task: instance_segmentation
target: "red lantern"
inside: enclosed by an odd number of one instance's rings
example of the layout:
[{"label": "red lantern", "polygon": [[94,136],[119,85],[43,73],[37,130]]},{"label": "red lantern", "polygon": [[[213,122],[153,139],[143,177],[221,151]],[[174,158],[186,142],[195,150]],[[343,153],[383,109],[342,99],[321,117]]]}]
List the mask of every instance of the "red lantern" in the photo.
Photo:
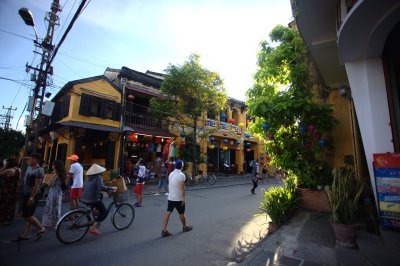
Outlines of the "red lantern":
[{"label": "red lantern", "polygon": [[312,143],[310,142],[308,142],[304,144],[304,148],[307,150],[310,150],[312,147]]},{"label": "red lantern", "polygon": [[314,138],[317,140],[321,139],[322,135],[322,133],[317,131],[317,132],[314,133]]},{"label": "red lantern", "polygon": [[173,143],[172,142],[172,140],[168,138],[166,142],[169,144]]},{"label": "red lantern", "polygon": [[242,132],[238,131],[237,134],[237,135],[241,136],[239,135],[242,135]]},{"label": "red lantern", "polygon": [[231,118],[227,120],[229,121],[228,122],[232,124],[233,124],[235,120]]},{"label": "red lantern", "polygon": [[316,126],[312,124],[308,125],[308,130],[311,134],[312,133],[316,130]]},{"label": "red lantern", "polygon": [[226,132],[224,132],[223,135],[226,136],[229,134]]},{"label": "red lantern", "polygon": [[133,133],[134,134],[130,134],[128,137],[128,139],[132,141],[133,142],[137,142],[138,140],[138,135]]},{"label": "red lantern", "polygon": [[236,150],[239,151],[241,150],[240,147],[237,147]]},{"label": "red lantern", "polygon": [[186,144],[183,140],[181,143],[180,141],[180,146],[184,146]]},{"label": "red lantern", "polygon": [[129,96],[128,94],[128,99],[131,100],[132,100],[136,97],[134,95],[130,94]]},{"label": "red lantern", "polygon": [[251,152],[251,149],[249,147],[247,150],[246,148],[246,152]]}]

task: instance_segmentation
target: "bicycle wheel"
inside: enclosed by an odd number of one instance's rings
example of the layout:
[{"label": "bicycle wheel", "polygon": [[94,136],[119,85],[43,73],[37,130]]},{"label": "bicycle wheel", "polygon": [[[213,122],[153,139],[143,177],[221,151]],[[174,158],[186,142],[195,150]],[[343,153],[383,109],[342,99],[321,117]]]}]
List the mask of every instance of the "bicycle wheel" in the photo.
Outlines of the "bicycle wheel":
[{"label": "bicycle wheel", "polygon": [[207,177],[207,181],[210,185],[214,185],[216,183],[216,179],[217,180],[215,175],[213,174],[212,174]]},{"label": "bicycle wheel", "polygon": [[69,212],[64,215],[59,221],[56,226],[56,235],[58,240],[63,243],[68,244],[74,243],[80,241],[87,233],[92,223],[92,220],[89,214],[88,210],[81,209],[77,209]]},{"label": "bicycle wheel", "polygon": [[128,203],[121,203],[123,204],[118,204],[112,215],[112,223],[115,228],[119,230],[123,230],[128,228],[132,223],[134,219],[135,215],[135,213],[134,209],[132,205]]}]

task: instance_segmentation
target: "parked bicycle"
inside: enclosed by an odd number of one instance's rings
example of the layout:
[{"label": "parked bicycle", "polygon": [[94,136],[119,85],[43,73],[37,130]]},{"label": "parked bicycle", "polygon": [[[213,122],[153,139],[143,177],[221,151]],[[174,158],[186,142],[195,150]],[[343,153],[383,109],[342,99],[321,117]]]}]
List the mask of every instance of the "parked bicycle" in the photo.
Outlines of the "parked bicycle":
[{"label": "parked bicycle", "polygon": [[209,171],[207,175],[205,175],[204,171],[200,170],[199,171],[199,176],[196,178],[192,178],[190,174],[186,172],[184,173],[186,178],[185,183],[185,184],[189,186],[202,183],[206,183],[210,185],[214,185],[216,183],[217,179],[214,173],[210,172]]},{"label": "parked bicycle", "polygon": [[[81,206],[77,209],[68,212],[61,217],[56,226],[56,235],[58,240],[63,243],[68,244],[74,243],[80,241],[88,232],[90,227],[94,222],[97,210],[95,208],[86,206],[86,207]],[[114,193],[113,200],[109,205],[107,209],[109,215],[114,207],[114,211],[112,213],[111,220],[114,227],[119,230],[125,230],[131,225],[134,219],[135,215],[134,207],[123,199],[121,194]]]}]

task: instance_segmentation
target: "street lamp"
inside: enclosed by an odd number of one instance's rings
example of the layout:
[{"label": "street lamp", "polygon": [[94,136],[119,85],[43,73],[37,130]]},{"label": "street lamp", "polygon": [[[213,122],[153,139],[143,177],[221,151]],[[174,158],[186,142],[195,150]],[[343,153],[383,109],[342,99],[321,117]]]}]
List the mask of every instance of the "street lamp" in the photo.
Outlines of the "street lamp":
[{"label": "street lamp", "polygon": [[32,12],[29,9],[25,8],[20,8],[18,12],[21,17],[25,23],[27,25],[33,27],[35,33],[36,41],[38,40],[38,36]]}]

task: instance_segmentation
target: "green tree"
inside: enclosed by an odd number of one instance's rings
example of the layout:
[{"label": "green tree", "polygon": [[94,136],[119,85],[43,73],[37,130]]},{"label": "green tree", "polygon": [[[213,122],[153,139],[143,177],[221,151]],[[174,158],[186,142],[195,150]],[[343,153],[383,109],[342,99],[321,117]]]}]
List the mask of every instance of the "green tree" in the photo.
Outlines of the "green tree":
[{"label": "green tree", "polygon": [[324,87],[317,75],[311,75],[310,63],[306,48],[300,35],[295,29],[278,25],[270,32],[271,43],[265,41],[261,42],[257,63],[258,69],[254,76],[254,83],[247,93],[247,104],[249,108],[249,114],[255,119],[250,127],[251,131],[265,139],[268,151],[272,156],[275,165],[298,176],[300,186],[313,188],[317,183],[317,178],[329,173],[328,166],[321,155],[322,147],[328,143],[322,136],[332,130],[336,123],[332,115],[332,108],[314,96],[316,89]]},{"label": "green tree", "polygon": [[12,130],[14,129],[5,130],[2,128],[0,128],[0,157],[4,159],[7,158],[14,156],[19,156],[19,154],[24,145],[24,136],[20,131]]},{"label": "green tree", "polygon": [[209,133],[205,128],[201,119],[206,112],[219,112],[225,105],[227,100],[227,96],[223,85],[223,81],[218,74],[203,67],[200,63],[200,56],[192,53],[182,65],[169,65],[166,71],[166,75],[161,86],[161,91],[164,97],[160,98],[151,98],[150,105],[154,113],[166,121],[169,121],[174,129],[185,134],[191,143],[192,154],[190,159],[193,163],[193,176],[196,170],[198,157],[197,143],[198,138],[207,136]]}]

